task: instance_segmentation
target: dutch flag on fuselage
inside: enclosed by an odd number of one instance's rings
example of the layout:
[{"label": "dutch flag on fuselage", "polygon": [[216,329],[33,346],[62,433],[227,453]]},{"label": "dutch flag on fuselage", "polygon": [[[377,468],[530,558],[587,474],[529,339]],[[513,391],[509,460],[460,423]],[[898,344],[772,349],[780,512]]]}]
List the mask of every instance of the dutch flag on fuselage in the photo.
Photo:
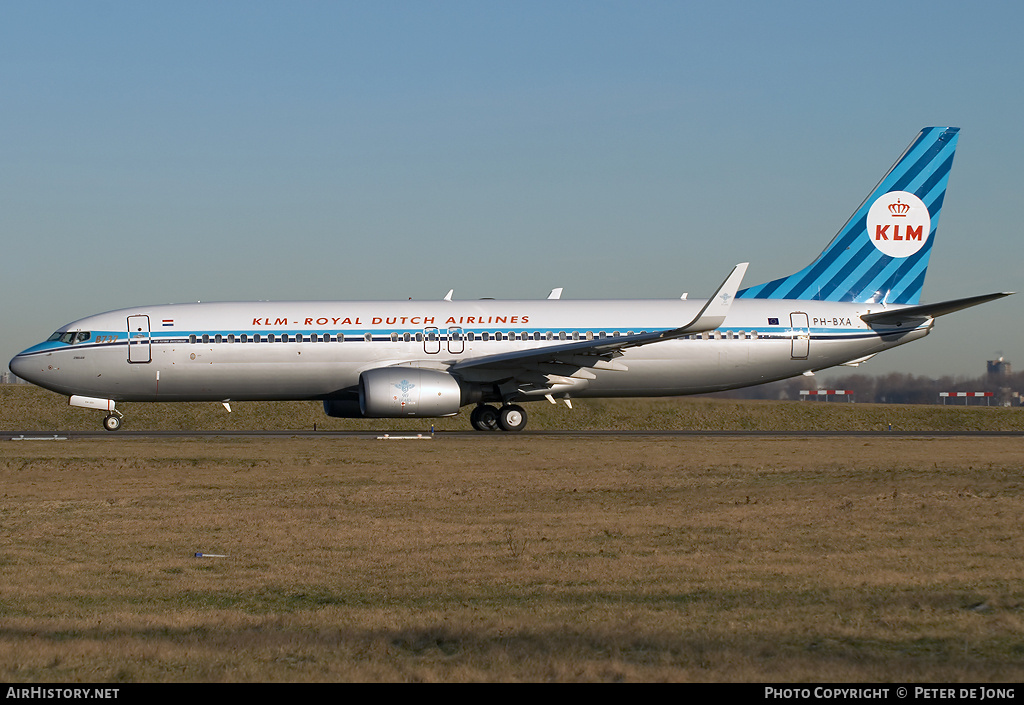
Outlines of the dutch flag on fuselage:
[{"label": "dutch flag on fuselage", "polygon": [[737,292],[737,298],[788,299],[881,303],[918,304],[941,210],[958,137],[959,127],[929,127],[921,132],[815,261],[795,274]]}]

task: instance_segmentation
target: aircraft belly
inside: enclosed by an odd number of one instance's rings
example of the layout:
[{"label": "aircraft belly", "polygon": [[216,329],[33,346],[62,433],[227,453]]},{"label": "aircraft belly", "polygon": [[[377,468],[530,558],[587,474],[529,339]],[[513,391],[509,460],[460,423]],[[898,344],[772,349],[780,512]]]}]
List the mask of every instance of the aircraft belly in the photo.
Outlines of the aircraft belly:
[{"label": "aircraft belly", "polygon": [[827,368],[893,345],[874,337],[849,340],[812,340],[808,359],[793,359],[790,339],[767,340],[687,340],[671,342],[631,351],[618,360],[628,368],[628,372],[595,370],[595,378],[579,396],[589,397],[612,396],[663,396],[705,393],[770,382],[800,375],[808,371]]},{"label": "aircraft belly", "polygon": [[276,400],[317,398],[356,384],[359,371],[356,363],[345,361],[335,350],[329,355],[310,351],[268,350],[268,345],[259,350],[242,350],[237,346],[232,350],[221,344],[220,349],[208,346],[183,345],[159,347],[154,344],[152,362],[128,363],[124,346],[100,347],[86,351],[68,351],[39,357],[37,364],[47,372],[40,386],[62,394],[91,396],[119,401],[232,400]]},{"label": "aircraft belly", "polygon": [[246,350],[240,345],[227,346],[223,343],[216,347],[195,347],[185,346],[182,353],[156,357],[162,360],[157,400],[196,399],[225,400],[293,400],[319,398],[345,388],[353,386],[358,382],[357,363],[344,360],[337,350],[319,352],[309,347],[300,351],[284,345],[272,350],[270,345],[258,345]]},{"label": "aircraft belly", "polygon": [[358,375],[340,375],[338,366],[325,364],[283,365],[272,363],[225,363],[209,367],[187,367],[162,373],[157,400],[194,399],[229,400],[294,400],[318,398],[354,385],[358,380]]}]

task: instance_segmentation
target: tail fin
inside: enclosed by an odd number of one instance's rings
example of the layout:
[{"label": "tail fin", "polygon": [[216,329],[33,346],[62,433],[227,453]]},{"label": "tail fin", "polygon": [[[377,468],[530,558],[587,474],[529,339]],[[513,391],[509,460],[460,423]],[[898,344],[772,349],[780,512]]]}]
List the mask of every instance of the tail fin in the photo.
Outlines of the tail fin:
[{"label": "tail fin", "polygon": [[795,274],[740,291],[738,298],[787,299],[912,304],[918,304],[941,210],[958,137],[959,127],[929,127],[920,133],[815,261]]}]

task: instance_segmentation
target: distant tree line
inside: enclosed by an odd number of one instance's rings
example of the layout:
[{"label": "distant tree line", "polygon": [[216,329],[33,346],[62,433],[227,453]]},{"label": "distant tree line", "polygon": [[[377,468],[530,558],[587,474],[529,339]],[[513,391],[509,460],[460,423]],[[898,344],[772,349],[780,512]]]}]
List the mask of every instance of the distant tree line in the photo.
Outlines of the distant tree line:
[{"label": "distant tree line", "polygon": [[[831,389],[844,389],[854,391],[853,401],[864,403],[921,404],[941,404],[940,392],[992,392],[991,405],[1009,403],[1015,406],[1021,402],[1013,393],[1024,389],[1024,373],[1004,375],[983,375],[979,377],[963,377],[945,376],[934,379],[929,377],[895,372],[882,375],[851,374],[837,377],[798,377],[748,388],[717,393],[711,396],[738,399],[785,399],[800,400],[800,390]],[[949,399],[947,403],[965,404],[963,399]],[[985,404],[984,400],[971,399],[969,404]]]}]

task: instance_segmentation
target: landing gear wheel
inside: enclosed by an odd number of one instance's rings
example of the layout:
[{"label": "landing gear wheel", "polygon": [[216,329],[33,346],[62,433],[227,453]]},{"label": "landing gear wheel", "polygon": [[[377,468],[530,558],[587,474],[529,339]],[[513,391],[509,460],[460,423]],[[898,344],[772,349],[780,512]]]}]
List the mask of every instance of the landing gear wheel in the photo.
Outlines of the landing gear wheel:
[{"label": "landing gear wheel", "polygon": [[105,430],[113,432],[119,430],[122,424],[121,417],[114,415],[109,415],[104,418],[103,423]]},{"label": "landing gear wheel", "polygon": [[525,410],[521,407],[517,405],[509,405],[501,408],[498,413],[498,423],[501,429],[507,432],[518,432],[525,428],[527,420],[527,416]]},{"label": "landing gear wheel", "polygon": [[479,431],[492,431],[498,429],[498,411],[493,407],[486,405],[478,405],[471,413],[471,423],[474,428]]}]

